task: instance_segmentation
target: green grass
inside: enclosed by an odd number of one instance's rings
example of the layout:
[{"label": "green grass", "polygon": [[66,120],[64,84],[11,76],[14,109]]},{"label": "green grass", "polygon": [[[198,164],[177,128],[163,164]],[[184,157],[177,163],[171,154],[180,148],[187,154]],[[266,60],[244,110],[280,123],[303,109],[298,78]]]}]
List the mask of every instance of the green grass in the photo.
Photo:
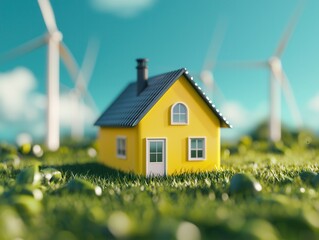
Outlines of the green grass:
[{"label": "green grass", "polygon": [[[223,150],[222,168],[218,171],[201,173],[149,178],[124,173],[110,169],[98,163],[96,158],[88,157],[86,146],[80,149],[63,147],[58,153],[46,153],[40,158],[18,154],[14,149],[0,151],[0,230],[2,239],[12,239],[18,237],[26,239],[188,239],[247,239],[319,239],[319,191],[311,181],[302,180],[299,176],[301,172],[310,171],[315,173],[319,172],[319,150],[302,148],[290,148],[278,153],[243,148],[229,155],[227,150]],[[252,175],[262,186],[262,191],[255,194],[230,194],[230,183],[233,176],[240,172]],[[21,179],[21,172],[25,172],[28,166],[40,165],[40,171],[51,166],[62,173],[62,178],[54,182],[43,181],[24,184]],[[71,188],[69,182],[73,179],[81,179],[94,184],[86,187]],[[103,195],[97,196],[94,192],[94,186],[101,186]],[[34,197],[34,188],[43,192],[43,199]],[[19,164],[14,164],[13,157],[19,155],[21,160]]]}]

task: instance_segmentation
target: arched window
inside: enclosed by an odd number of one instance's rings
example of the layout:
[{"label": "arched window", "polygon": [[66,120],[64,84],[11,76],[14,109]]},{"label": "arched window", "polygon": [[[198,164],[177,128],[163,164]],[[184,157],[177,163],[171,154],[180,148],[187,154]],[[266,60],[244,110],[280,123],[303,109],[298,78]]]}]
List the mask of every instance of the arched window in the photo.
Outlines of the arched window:
[{"label": "arched window", "polygon": [[171,109],[171,124],[174,125],[183,125],[188,124],[188,109],[186,105],[182,103],[177,103],[173,105]]}]

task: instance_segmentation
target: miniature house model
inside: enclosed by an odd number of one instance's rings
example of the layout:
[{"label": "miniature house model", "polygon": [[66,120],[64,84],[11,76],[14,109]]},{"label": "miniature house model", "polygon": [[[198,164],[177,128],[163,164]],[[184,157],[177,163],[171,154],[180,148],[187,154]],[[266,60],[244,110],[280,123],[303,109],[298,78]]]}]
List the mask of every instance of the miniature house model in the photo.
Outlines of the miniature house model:
[{"label": "miniature house model", "polygon": [[143,175],[169,175],[174,173],[208,171],[219,168],[220,164],[220,128],[230,128],[230,125],[192,79],[185,68],[148,78],[147,59],[137,59],[137,81],[130,83],[111,105],[105,111],[95,123],[100,128],[98,140],[99,150],[99,159],[108,166],[114,168]]}]

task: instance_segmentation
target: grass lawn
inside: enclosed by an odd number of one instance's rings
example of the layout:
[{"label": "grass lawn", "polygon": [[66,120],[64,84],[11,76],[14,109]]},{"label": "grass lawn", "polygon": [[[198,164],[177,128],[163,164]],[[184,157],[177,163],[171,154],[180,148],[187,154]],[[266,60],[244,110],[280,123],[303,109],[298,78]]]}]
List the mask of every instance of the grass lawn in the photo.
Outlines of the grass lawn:
[{"label": "grass lawn", "polygon": [[[57,153],[46,153],[41,157],[23,155],[10,146],[1,146],[0,151],[0,239],[173,239],[268,239],[319,239],[319,176],[317,177],[319,158],[319,148],[308,148],[304,147],[288,148],[270,152],[254,147],[237,146],[232,150],[222,149],[222,168],[218,171],[195,174],[185,174],[166,177],[147,178],[130,174],[125,174],[108,168],[98,163],[96,158],[88,155],[86,146],[79,148],[62,147]],[[239,173],[245,173],[246,181],[233,177]],[[259,183],[263,189],[255,188]]]}]

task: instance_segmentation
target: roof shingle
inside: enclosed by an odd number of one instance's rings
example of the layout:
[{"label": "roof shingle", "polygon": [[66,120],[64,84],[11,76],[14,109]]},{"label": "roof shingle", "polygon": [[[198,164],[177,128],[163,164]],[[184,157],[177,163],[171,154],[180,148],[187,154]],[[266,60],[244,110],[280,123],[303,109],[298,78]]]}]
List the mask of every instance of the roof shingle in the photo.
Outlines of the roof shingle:
[{"label": "roof shingle", "polygon": [[137,125],[146,114],[164,94],[177,79],[182,75],[184,75],[198,93],[203,99],[218,118],[220,121],[221,127],[232,128],[229,123],[215,107],[209,99],[196,83],[192,79],[185,68],[180,69],[152,77],[148,78],[148,86],[137,96],[137,87],[136,82],[130,83],[125,89],[104,112],[94,124],[98,126],[119,127],[133,127]]}]

